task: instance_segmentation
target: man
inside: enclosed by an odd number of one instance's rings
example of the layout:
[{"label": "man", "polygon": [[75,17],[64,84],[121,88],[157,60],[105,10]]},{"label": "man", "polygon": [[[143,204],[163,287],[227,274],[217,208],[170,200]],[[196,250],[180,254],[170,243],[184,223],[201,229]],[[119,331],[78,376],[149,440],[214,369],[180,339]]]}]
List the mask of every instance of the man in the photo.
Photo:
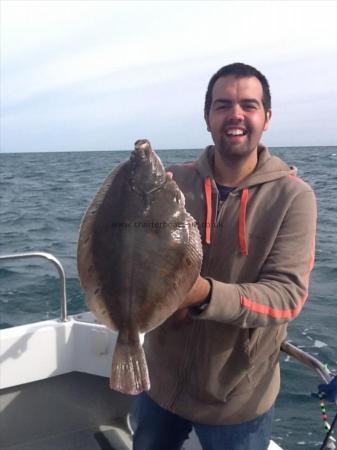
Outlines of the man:
[{"label": "man", "polygon": [[270,155],[268,149],[259,143],[262,133],[268,128],[271,117],[271,100],[268,82],[260,72],[248,65],[236,63],[220,69],[210,80],[205,99],[205,120],[215,146],[209,146],[195,163],[169,168],[185,196],[187,209],[197,221],[202,238],[204,255],[201,275],[175,315],[146,336],[145,345],[152,387],[148,394],[142,394],[137,401],[135,416],[138,424],[134,438],[134,450],[179,450],[193,426],[204,450],[266,450],[270,441],[273,406],[280,387],[279,358],[280,345],[286,336],[287,323],[299,314],[307,297],[309,275],[313,265],[316,218],[316,204],[312,189],[295,175],[294,171],[278,158]]}]

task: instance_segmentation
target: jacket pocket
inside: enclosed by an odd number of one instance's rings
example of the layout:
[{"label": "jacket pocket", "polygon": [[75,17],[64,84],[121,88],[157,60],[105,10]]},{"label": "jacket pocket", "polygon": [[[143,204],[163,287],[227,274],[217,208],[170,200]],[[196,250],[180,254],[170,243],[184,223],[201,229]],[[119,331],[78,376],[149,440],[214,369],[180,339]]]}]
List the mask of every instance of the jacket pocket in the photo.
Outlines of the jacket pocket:
[{"label": "jacket pocket", "polygon": [[189,378],[186,387],[189,393],[202,402],[226,402],[228,396],[232,395],[234,391],[240,393],[253,388],[248,374],[249,370],[249,351],[250,347],[249,334],[249,330],[222,324],[211,321],[202,321],[195,344]]},{"label": "jacket pocket", "polygon": [[274,326],[257,328],[251,331],[250,342],[250,363],[249,376],[251,384],[255,386],[259,384],[265,374],[264,370],[269,367],[274,367],[278,360],[281,344],[286,335],[286,328],[285,324],[280,326]]}]

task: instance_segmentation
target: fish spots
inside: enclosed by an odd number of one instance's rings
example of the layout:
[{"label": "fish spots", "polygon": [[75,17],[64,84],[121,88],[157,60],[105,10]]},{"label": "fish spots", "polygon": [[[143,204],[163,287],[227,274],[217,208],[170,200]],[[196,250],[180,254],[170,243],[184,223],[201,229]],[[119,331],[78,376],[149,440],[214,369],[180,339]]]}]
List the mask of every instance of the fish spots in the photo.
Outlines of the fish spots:
[{"label": "fish spots", "polygon": [[99,287],[94,290],[94,294],[97,295],[99,292],[100,294],[101,289]]},{"label": "fish spots", "polygon": [[186,259],[185,257],[185,261],[188,266],[191,266],[192,264],[192,263],[191,259],[187,257]]}]

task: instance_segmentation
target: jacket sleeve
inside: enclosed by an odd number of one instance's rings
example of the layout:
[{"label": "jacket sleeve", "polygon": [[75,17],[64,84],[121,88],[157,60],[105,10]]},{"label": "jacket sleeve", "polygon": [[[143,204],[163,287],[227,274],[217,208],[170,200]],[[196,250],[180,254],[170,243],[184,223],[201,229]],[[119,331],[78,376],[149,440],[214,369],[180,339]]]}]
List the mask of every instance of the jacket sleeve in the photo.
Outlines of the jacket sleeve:
[{"label": "jacket sleeve", "polygon": [[288,209],[270,252],[262,268],[257,282],[253,283],[227,284],[208,277],[212,285],[212,291],[209,306],[195,318],[223,322],[245,328],[262,327],[281,324],[290,321],[299,314],[307,298],[310,273],[313,267],[315,247],[315,238],[317,214],[315,197],[312,191],[302,191],[296,195]]}]

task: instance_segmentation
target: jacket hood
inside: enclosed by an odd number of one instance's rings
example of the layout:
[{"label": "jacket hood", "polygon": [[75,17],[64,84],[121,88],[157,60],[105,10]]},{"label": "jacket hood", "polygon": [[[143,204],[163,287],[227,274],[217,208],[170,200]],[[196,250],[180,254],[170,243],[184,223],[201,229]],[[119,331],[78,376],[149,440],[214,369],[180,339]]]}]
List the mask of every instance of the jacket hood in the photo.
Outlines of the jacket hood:
[{"label": "jacket hood", "polygon": [[[240,183],[235,190],[236,191],[240,190],[271,181],[291,175],[296,175],[296,168],[290,167],[279,158],[271,155],[267,147],[259,143],[258,150],[258,162],[254,171]],[[207,147],[200,156],[196,163],[196,168],[204,179],[209,178],[214,181],[213,166],[215,148],[213,145]]]}]

